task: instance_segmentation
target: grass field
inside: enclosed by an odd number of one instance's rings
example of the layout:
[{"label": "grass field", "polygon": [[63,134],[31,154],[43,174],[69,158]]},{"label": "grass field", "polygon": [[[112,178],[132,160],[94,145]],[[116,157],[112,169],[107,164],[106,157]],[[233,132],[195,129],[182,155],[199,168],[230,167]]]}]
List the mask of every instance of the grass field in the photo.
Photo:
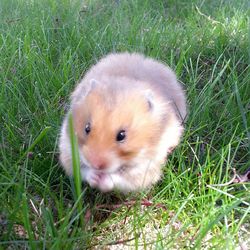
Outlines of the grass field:
[{"label": "grass field", "polygon": [[[175,0],[164,1],[156,0],[112,1],[42,0],[0,0],[0,184],[0,249],[185,249],[250,249],[250,186],[248,182],[228,184],[234,174],[233,169],[239,174],[244,174],[250,166],[249,116],[250,104],[249,31],[249,11],[248,0],[228,1]],[[66,176],[59,166],[57,144],[60,125],[67,106],[69,95],[75,84],[89,67],[101,57],[112,51],[137,51],[158,59],[171,66],[185,86],[189,104],[189,116],[182,142],[168,160],[164,169],[164,178],[152,190],[124,197],[118,194],[102,194],[84,185],[80,196],[75,194],[73,182]],[[125,200],[134,201],[134,205],[126,206]],[[144,199],[150,200],[151,204],[146,206]],[[118,204],[125,204],[119,208],[114,207]]]}]

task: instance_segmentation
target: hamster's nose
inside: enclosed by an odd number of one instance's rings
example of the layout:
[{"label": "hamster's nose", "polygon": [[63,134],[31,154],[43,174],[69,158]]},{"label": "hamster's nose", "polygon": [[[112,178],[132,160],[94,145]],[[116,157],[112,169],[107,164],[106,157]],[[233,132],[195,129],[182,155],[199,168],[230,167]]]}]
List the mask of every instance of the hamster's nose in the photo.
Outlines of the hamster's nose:
[{"label": "hamster's nose", "polygon": [[95,163],[93,164],[92,162],[92,167],[96,169],[102,170],[107,168],[107,164],[104,162],[97,162],[99,163]]},{"label": "hamster's nose", "polygon": [[107,168],[108,166],[108,165],[105,159],[95,157],[91,157],[91,159],[89,159],[89,161],[92,167],[96,169],[102,170]]},{"label": "hamster's nose", "polygon": [[98,164],[100,165],[95,166],[96,168],[101,170],[107,168],[107,164],[105,162],[101,162],[101,163]]}]

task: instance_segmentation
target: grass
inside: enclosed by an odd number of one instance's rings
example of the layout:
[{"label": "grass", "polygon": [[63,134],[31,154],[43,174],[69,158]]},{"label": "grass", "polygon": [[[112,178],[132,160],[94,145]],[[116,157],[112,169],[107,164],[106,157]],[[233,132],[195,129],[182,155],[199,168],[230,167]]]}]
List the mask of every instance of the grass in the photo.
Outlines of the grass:
[{"label": "grass", "polygon": [[[0,152],[0,248],[23,249],[79,249],[108,247],[112,250],[121,245],[125,249],[174,249],[179,248],[234,249],[245,244],[250,247],[249,237],[250,233],[249,183],[219,186],[231,180],[234,167],[238,173],[244,173],[249,167],[249,106],[250,95],[249,46],[249,18],[248,1],[203,1],[199,0],[185,1],[136,0],[132,1],[107,1],[45,0],[41,1],[1,0],[0,7]],[[127,198],[136,201],[134,206],[111,210],[99,204],[121,204],[125,198],[118,194],[102,194],[84,185],[76,196],[74,184],[59,168],[57,142],[63,115],[67,106],[69,94],[85,71],[102,56],[112,51],[128,51],[140,52],[163,61],[175,69],[179,79],[184,83],[189,103],[189,116],[186,126],[186,131],[181,144],[167,160],[162,181],[151,190]],[[154,206],[141,206],[141,201],[149,197]],[[90,220],[84,222],[84,214],[91,212]],[[159,204],[165,205],[160,209]]]}]

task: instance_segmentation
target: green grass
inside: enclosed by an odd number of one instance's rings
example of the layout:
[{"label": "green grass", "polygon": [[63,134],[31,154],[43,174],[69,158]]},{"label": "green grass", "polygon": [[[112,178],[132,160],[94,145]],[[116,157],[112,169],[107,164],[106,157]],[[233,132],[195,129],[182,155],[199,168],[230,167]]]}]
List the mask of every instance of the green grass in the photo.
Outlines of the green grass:
[{"label": "green grass", "polygon": [[[247,0],[229,1],[214,0],[170,1],[151,0],[119,1],[29,0],[1,0],[0,5],[0,180],[0,248],[23,249],[27,247],[33,249],[75,249],[111,247],[126,245],[131,249],[177,249],[188,248],[234,249],[242,244],[249,244],[250,230],[250,194],[249,183],[217,186],[230,180],[233,174],[233,167],[239,173],[243,173],[250,167],[249,112],[250,105],[249,34],[249,13]],[[137,51],[165,62],[176,70],[179,80],[184,83],[189,103],[189,116],[182,142],[169,158],[165,167],[163,180],[151,190],[128,198],[136,201],[135,206],[112,209],[100,205],[122,203],[126,198],[118,194],[102,194],[83,185],[81,193],[75,189],[74,183],[66,176],[59,166],[57,144],[60,127],[71,92],[75,84],[89,67],[101,57],[112,51]],[[154,206],[140,206],[143,198],[149,198]],[[84,220],[84,214],[91,212],[90,220]],[[166,208],[158,208],[160,203]]]}]

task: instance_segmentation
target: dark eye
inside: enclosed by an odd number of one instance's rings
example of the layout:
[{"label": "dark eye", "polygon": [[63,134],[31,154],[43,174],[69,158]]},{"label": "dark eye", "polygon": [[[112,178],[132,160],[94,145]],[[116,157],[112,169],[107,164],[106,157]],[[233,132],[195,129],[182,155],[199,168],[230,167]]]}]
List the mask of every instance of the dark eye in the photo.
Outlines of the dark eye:
[{"label": "dark eye", "polygon": [[116,140],[116,141],[120,142],[124,141],[125,137],[126,139],[126,134],[125,130],[121,130],[117,133]]},{"label": "dark eye", "polygon": [[89,122],[85,125],[85,130],[86,134],[89,134],[91,130],[91,126]]}]

